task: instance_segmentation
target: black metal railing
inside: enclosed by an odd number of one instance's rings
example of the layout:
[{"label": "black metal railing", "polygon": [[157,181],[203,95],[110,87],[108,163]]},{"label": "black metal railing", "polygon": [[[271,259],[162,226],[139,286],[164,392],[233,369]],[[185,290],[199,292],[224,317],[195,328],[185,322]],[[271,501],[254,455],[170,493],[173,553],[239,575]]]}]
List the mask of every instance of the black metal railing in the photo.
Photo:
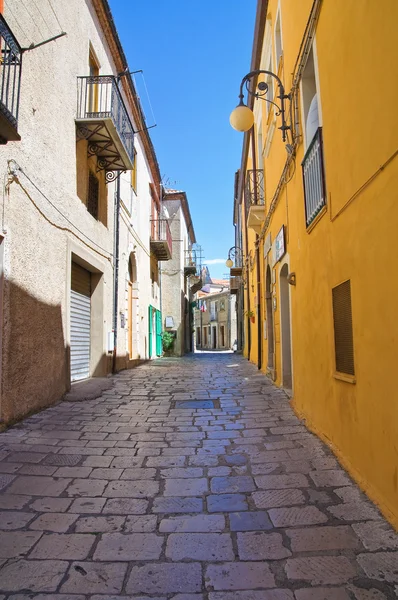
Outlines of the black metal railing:
[{"label": "black metal railing", "polygon": [[326,204],[322,144],[322,128],[319,127],[306,152],[302,163],[305,201],[306,223],[307,227],[311,224],[322,209]]},{"label": "black metal railing", "polygon": [[78,92],[77,115],[77,120],[99,120],[108,118],[112,119],[119,136],[132,162],[134,158],[134,130],[116,80],[115,76],[87,76],[85,77],[78,77]]},{"label": "black metal railing", "polygon": [[0,14],[0,87],[0,111],[4,114],[15,129],[17,129],[18,123],[18,117],[22,60],[22,50],[4,18]]},{"label": "black metal railing", "polygon": [[247,171],[246,175],[245,190],[245,199],[246,207],[248,208],[253,205],[265,205],[264,175],[264,171],[261,169],[252,169]]}]

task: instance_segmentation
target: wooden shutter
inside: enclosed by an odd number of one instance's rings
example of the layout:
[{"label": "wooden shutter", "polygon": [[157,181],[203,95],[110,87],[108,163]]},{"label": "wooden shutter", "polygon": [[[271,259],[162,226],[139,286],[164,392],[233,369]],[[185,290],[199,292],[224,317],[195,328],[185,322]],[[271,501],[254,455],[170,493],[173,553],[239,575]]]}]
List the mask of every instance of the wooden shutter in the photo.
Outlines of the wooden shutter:
[{"label": "wooden shutter", "polygon": [[96,219],[98,220],[99,192],[99,180],[90,170],[89,175],[88,189],[87,206],[88,212]]},{"label": "wooden shutter", "polygon": [[353,334],[352,321],[351,294],[350,279],[332,289],[333,310],[335,349],[336,371],[342,373],[350,375],[355,375],[354,364]]}]

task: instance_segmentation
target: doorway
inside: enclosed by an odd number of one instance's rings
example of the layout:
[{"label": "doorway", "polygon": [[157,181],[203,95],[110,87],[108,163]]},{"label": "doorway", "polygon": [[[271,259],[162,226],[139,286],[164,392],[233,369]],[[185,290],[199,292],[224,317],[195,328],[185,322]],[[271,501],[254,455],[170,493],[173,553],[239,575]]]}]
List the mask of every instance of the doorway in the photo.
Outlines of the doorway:
[{"label": "doorway", "polygon": [[274,376],[274,333],[273,316],[272,295],[272,291],[271,270],[268,264],[266,275],[266,307],[267,327],[268,355],[267,366]]},{"label": "doorway", "polygon": [[129,275],[128,288],[128,345],[129,361],[137,357],[139,353],[138,326],[137,327],[138,313],[138,295],[137,272],[137,268],[135,255],[131,253],[129,261],[128,270]]},{"label": "doorway", "polygon": [[212,348],[215,349],[217,348],[217,329],[216,327],[212,327]]},{"label": "doorway", "polygon": [[280,272],[280,291],[281,313],[281,334],[282,370],[282,384],[284,388],[292,389],[292,370],[291,347],[291,336],[290,313],[290,293],[289,284],[287,279],[289,270],[288,271],[288,266],[285,262]]}]

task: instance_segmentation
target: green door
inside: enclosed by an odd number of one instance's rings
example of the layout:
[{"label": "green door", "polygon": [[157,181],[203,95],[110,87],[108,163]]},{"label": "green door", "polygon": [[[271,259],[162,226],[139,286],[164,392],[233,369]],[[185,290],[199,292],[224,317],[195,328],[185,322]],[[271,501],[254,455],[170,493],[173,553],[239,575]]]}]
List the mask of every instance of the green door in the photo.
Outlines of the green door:
[{"label": "green door", "polygon": [[161,312],[158,310],[156,310],[156,355],[161,357],[162,353],[162,325]]},{"label": "green door", "polygon": [[152,356],[152,306],[149,306],[148,309],[148,313],[149,333],[149,337],[148,335],[149,342],[148,346],[149,358],[153,357]]}]

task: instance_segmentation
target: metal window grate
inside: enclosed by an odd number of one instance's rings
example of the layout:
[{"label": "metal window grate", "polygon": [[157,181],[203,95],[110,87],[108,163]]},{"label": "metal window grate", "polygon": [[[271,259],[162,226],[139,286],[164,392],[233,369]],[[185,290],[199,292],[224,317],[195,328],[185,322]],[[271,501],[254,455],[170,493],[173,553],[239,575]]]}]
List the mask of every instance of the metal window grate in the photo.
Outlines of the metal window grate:
[{"label": "metal window grate", "polygon": [[89,176],[88,189],[87,208],[89,213],[96,219],[98,219],[99,192],[99,182],[97,177],[90,171]]},{"label": "metal window grate", "polygon": [[355,376],[354,363],[353,335],[350,279],[332,289],[333,310],[335,349],[336,370],[341,373]]},{"label": "metal window grate", "polygon": [[304,187],[306,222],[307,228],[311,224],[322,209],[326,205],[325,188],[324,168],[323,161],[322,138],[322,128],[318,128],[316,133],[307,150],[302,163]]}]

